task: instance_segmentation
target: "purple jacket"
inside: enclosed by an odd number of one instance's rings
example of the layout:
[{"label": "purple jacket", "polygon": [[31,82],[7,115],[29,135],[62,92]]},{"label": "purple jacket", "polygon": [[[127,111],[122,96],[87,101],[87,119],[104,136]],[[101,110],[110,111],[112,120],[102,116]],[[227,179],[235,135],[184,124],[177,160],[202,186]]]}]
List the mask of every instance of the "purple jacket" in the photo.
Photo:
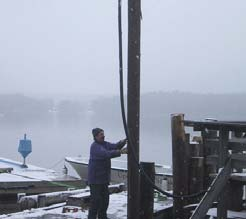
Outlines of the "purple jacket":
[{"label": "purple jacket", "polygon": [[120,143],[114,144],[105,141],[104,143],[93,142],[90,149],[90,157],[88,167],[88,184],[107,184],[110,182],[111,164],[111,158],[118,157],[122,154],[120,154],[120,148],[121,150],[122,146]]}]

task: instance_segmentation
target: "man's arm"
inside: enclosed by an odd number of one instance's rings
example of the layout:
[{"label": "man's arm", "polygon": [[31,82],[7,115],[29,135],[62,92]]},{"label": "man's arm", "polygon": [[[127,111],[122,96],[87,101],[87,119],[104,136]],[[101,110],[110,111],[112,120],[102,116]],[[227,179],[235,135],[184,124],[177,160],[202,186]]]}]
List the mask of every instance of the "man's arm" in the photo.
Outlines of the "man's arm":
[{"label": "man's arm", "polygon": [[100,159],[108,159],[121,156],[121,151],[117,149],[112,150],[108,150],[103,147],[99,146],[94,146],[92,149],[93,158],[94,157]]},{"label": "man's arm", "polygon": [[125,140],[121,140],[115,144],[113,144],[108,142],[107,141],[108,145],[109,150],[120,150],[126,145],[127,141],[127,139],[123,139]]}]

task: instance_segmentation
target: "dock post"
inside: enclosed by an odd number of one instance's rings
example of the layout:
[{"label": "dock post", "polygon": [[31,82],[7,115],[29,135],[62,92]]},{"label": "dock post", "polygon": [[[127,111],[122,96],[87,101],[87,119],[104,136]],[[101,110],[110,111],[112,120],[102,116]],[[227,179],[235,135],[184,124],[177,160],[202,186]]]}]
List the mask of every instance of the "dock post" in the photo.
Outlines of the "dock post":
[{"label": "dock post", "polygon": [[[154,205],[154,190],[152,186],[145,177],[141,171],[140,174],[140,219],[153,219]],[[152,162],[141,162],[140,164],[142,168],[148,176],[152,181],[153,182],[155,182],[155,164]]]},{"label": "dock post", "polygon": [[[189,158],[187,150],[186,142],[186,138],[184,126],[184,114],[173,114],[171,115],[172,137],[172,151],[173,173],[173,191],[174,195],[182,196],[183,195],[187,195],[189,191],[188,184],[189,179],[188,175],[189,163]],[[185,204],[184,200],[180,198],[174,198],[173,205],[173,211],[174,219],[182,219],[186,218],[185,213],[183,208]]]},{"label": "dock post", "polygon": [[[219,134],[219,141],[220,139],[219,146],[219,168],[221,168],[225,166],[228,156],[228,146],[229,132],[228,130],[220,129]],[[220,195],[218,199],[217,214],[217,218],[220,219],[227,219],[227,215],[228,205],[227,207],[228,201],[228,187],[229,183],[228,182],[226,186]]]},{"label": "dock post", "polygon": [[128,219],[139,219],[139,203],[140,199],[139,178],[139,134],[140,112],[140,47],[141,25],[141,0],[128,0],[128,72],[127,109],[128,109],[127,116],[129,133],[129,137],[132,143],[132,147],[128,149],[128,193],[127,216]]}]

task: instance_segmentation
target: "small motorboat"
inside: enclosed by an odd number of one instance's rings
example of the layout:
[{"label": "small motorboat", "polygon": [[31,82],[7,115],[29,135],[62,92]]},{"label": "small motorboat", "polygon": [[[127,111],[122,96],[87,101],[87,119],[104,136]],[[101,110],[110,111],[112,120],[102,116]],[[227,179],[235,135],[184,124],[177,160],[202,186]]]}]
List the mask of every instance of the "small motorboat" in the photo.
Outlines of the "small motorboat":
[{"label": "small motorboat", "polygon": [[[172,190],[173,179],[172,174],[172,170],[171,166],[162,165],[158,164],[155,164],[155,184],[159,187],[163,189],[168,191]],[[114,183],[125,183],[127,186],[127,161],[115,159],[111,159],[111,182]],[[77,156],[79,157],[65,157],[65,161],[70,164],[83,181],[87,181],[88,170],[88,166],[89,158],[83,157]]]}]

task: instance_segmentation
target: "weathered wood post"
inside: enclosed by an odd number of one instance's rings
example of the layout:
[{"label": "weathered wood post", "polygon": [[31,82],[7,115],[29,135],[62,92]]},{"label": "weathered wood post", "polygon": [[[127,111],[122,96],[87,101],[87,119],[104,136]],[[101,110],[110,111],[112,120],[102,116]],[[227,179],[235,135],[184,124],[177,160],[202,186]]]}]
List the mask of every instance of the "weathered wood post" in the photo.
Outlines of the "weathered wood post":
[{"label": "weathered wood post", "polygon": [[141,0],[128,0],[128,86],[127,95],[128,93],[127,106],[128,109],[127,116],[129,133],[132,144],[132,148],[129,148],[128,153],[128,192],[127,219],[139,219],[139,202],[140,198],[139,189],[139,165],[138,167],[139,159],[139,134],[140,112],[140,47],[141,25]]},{"label": "weathered wood post", "polygon": [[[174,195],[182,196],[183,195],[187,195],[189,191],[188,185],[189,177],[188,179],[189,158],[186,145],[186,138],[184,126],[184,114],[173,114],[171,116],[172,138],[172,151],[173,173],[173,191]],[[175,219],[184,219],[185,217],[185,213],[183,209],[185,202],[183,199],[179,198],[174,198],[173,207],[173,214]]]},{"label": "weathered wood post", "polygon": [[[242,211],[243,209],[243,184],[245,183],[238,181],[230,180],[228,188],[228,197],[230,197],[228,200],[228,210],[238,211]],[[243,139],[243,132],[237,131],[233,131],[231,137],[234,138],[234,139],[237,138]],[[241,150],[238,148],[231,147],[231,153],[234,154],[234,153],[238,154],[242,154],[243,152],[243,150]],[[240,168],[233,168],[235,169],[237,173],[242,173],[244,169]]]},{"label": "weathered wood post", "polygon": [[[141,173],[140,176],[140,219],[153,219],[154,205],[154,190],[152,186],[146,178],[142,172],[139,173]],[[142,168],[152,182],[155,182],[155,164],[152,162],[141,162],[140,164]]]},{"label": "weathered wood post", "polygon": [[[222,128],[221,128],[219,132],[219,168],[220,168],[224,167],[228,158],[228,145],[229,135],[229,131]],[[220,219],[227,219],[227,213],[228,205],[227,207],[228,201],[227,202],[228,196],[228,184],[221,193],[218,199],[217,214],[217,218]]]}]

